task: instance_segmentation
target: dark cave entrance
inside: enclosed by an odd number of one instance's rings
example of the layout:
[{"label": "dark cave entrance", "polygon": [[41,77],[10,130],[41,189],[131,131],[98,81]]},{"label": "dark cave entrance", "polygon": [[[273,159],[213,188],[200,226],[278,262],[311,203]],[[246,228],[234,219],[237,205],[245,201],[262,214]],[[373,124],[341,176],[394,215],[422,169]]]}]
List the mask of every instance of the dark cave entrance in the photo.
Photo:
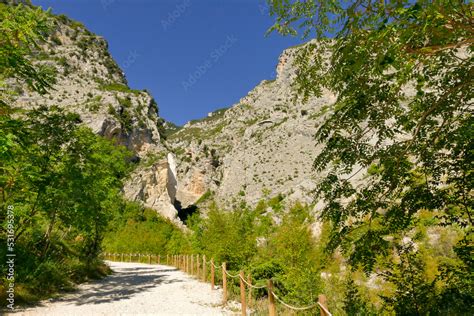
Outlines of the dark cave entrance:
[{"label": "dark cave entrance", "polygon": [[198,207],[197,206],[192,204],[187,207],[183,208],[180,201],[176,200],[175,199],[174,206],[178,212],[178,218],[185,224],[187,224],[187,221],[189,217],[198,211]]}]

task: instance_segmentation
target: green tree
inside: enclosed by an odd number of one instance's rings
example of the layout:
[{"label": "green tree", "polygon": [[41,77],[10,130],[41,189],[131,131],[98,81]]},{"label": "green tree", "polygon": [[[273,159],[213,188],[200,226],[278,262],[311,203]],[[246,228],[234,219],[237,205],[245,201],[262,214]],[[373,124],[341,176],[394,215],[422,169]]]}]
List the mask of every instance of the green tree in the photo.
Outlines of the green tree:
[{"label": "green tree", "polygon": [[344,311],[350,316],[377,315],[371,309],[366,301],[359,292],[357,284],[353,280],[349,274],[349,276],[346,281],[346,290],[344,300]]},{"label": "green tree", "polygon": [[385,272],[385,278],[393,283],[397,286],[394,295],[389,297],[383,297],[385,301],[389,303],[389,305],[394,307],[395,312],[399,315],[428,315],[431,311],[435,311],[434,307],[436,303],[436,294],[434,282],[427,281],[425,274],[425,265],[419,254],[416,253],[411,249],[398,248],[399,262],[393,264],[388,271]]},{"label": "green tree", "polygon": [[[21,4],[16,6],[0,3],[0,37],[0,86],[5,87],[5,79],[10,78],[15,78],[21,83],[25,83],[34,90],[41,93],[46,93],[47,89],[50,88],[54,78],[49,68],[39,65],[34,65],[30,57],[34,51],[39,51],[38,43],[44,41],[44,37],[51,29],[52,21],[49,17],[49,11],[44,11],[40,8],[34,9]],[[0,95],[0,105],[5,108],[8,95],[11,91],[3,89]]]},{"label": "green tree", "polygon": [[[35,109],[13,109],[10,104],[15,94],[15,86],[25,86],[40,93],[47,93],[54,81],[54,77],[48,69],[34,63],[33,55],[41,50],[40,43],[48,33],[54,18],[47,12],[29,6],[13,4],[6,5],[3,1],[0,5],[0,122],[0,241],[5,245],[7,234],[6,212],[9,205],[14,206],[15,226],[14,236],[16,259],[22,264],[15,267],[15,283],[17,287],[17,299],[37,299],[63,288],[69,287],[72,281],[79,281],[90,276],[96,276],[104,271],[98,258],[105,229],[121,199],[122,178],[128,173],[130,154],[125,148],[94,134],[90,129],[83,126],[77,114],[67,112],[56,106],[40,106]],[[0,281],[0,298],[4,296],[4,277]],[[0,270],[5,272],[7,268],[5,263],[0,263]],[[4,257],[6,249],[2,246],[0,252]]]},{"label": "green tree", "polygon": [[[333,91],[337,98],[315,137],[324,147],[313,163],[317,171],[329,171],[318,187],[318,196],[326,202],[321,216],[333,224],[330,246],[331,250],[341,246],[349,256],[352,265],[363,265],[366,271],[372,271],[378,255],[389,255],[395,244],[384,237],[388,235],[396,236],[413,228],[420,210],[429,210],[435,219],[432,224],[460,227],[466,236],[472,234],[473,140],[474,122],[472,117],[473,83],[474,74],[472,53],[474,40],[473,5],[471,1],[371,1],[307,1],[269,0],[270,12],[276,20],[270,31],[296,35],[300,30],[304,38],[314,37],[318,40],[302,47],[296,57],[298,73],[294,83],[295,97],[304,100],[321,95],[324,88]],[[365,171],[367,180],[356,188],[350,179]],[[464,271],[472,269],[472,262],[458,261]],[[472,288],[472,277],[465,283],[459,285]],[[465,295],[461,297],[465,305],[469,305]]]}]

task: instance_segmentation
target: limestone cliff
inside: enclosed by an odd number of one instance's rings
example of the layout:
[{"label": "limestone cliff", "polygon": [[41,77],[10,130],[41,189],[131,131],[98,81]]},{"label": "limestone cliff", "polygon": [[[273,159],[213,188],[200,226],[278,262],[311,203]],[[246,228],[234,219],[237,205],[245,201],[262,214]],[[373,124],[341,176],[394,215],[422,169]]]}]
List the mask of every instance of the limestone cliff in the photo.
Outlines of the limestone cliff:
[{"label": "limestone cliff", "polygon": [[52,16],[54,31],[35,53],[31,57],[36,64],[48,66],[56,75],[56,82],[48,95],[42,95],[31,91],[19,83],[11,82],[18,94],[15,100],[14,106],[29,109],[40,105],[59,106],[69,111],[78,113],[83,123],[88,126],[96,133],[126,146],[135,154],[134,161],[136,169],[126,182],[124,189],[126,198],[143,202],[147,206],[155,209],[163,215],[171,219],[176,219],[177,212],[173,205],[176,191],[176,180],[171,156],[166,159],[167,150],[163,146],[159,132],[159,126],[164,121],[158,117],[158,107],[152,96],[146,91],[133,90],[129,88],[123,73],[108,51],[108,44],[103,38],[90,32],[80,23],[63,16]]},{"label": "limestone cliff", "polygon": [[178,162],[178,188],[177,197],[184,206],[194,203],[206,190],[214,191],[217,200],[224,204],[237,196],[243,199],[250,204],[254,204],[264,196],[284,195],[289,200],[297,200],[305,202],[312,202],[314,188],[318,175],[314,173],[312,166],[313,161],[320,149],[313,137],[318,127],[324,119],[330,104],[335,103],[335,96],[329,91],[324,91],[321,97],[311,99],[308,103],[294,102],[291,83],[296,71],[293,64],[297,47],[285,50],[281,55],[276,70],[276,79],[263,81],[236,104],[229,108],[210,113],[207,118],[187,123],[182,129],[168,138],[168,146],[175,152]]},{"label": "limestone cliff", "polygon": [[[190,122],[180,129],[175,128],[158,116],[157,104],[148,92],[130,89],[122,72],[107,50],[107,42],[101,37],[90,32],[81,24],[63,16],[53,16],[56,27],[55,31],[33,58],[39,64],[50,65],[57,74],[57,82],[50,94],[43,96],[20,87],[16,107],[29,108],[42,104],[57,105],[80,114],[83,123],[92,128],[97,134],[116,140],[134,152],[136,168],[124,185],[125,198],[140,202],[177,222],[178,208],[185,208],[193,204],[207,191],[212,191],[219,204],[227,206],[233,198],[239,197],[252,205],[265,196],[283,195],[290,201],[312,202],[313,192],[318,175],[312,169],[313,160],[320,150],[313,137],[335,97],[330,91],[324,91],[321,97],[311,99],[308,103],[293,102],[292,78],[296,75],[293,63],[298,47],[288,49],[283,52],[276,67],[276,79],[263,81],[236,104],[230,107],[210,113],[206,118]],[[174,129],[166,141],[161,138],[159,130]]]}]

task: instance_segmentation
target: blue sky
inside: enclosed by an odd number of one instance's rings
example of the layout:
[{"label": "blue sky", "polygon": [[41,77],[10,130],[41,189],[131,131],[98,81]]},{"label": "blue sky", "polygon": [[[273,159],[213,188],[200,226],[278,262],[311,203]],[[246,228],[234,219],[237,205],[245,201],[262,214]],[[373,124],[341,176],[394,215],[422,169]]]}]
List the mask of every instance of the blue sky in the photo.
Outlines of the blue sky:
[{"label": "blue sky", "polygon": [[56,14],[64,14],[85,24],[89,30],[105,37],[109,43],[109,48],[115,59],[124,71],[131,87],[135,89],[148,89],[158,102],[161,117],[180,125],[190,120],[206,116],[208,112],[234,104],[263,79],[271,79],[275,77],[275,68],[278,56],[287,47],[301,43],[301,39],[281,36],[276,33],[266,37],[265,32],[274,23],[269,15],[264,0],[33,0],[34,4],[47,8],[51,7]]}]

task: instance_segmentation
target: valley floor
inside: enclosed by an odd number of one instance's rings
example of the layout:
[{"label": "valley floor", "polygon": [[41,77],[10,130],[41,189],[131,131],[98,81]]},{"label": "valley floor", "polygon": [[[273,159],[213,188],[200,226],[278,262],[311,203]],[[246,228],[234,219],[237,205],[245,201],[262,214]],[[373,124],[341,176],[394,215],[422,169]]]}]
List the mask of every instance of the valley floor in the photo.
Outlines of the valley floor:
[{"label": "valley floor", "polygon": [[20,309],[8,315],[42,316],[57,315],[80,316],[103,315],[226,315],[231,313],[220,306],[222,294],[221,290],[211,291],[210,285],[197,280],[172,267],[161,265],[152,265],[136,263],[128,263],[108,262],[114,272],[111,276],[92,283],[80,285],[78,291],[53,300],[43,302],[37,307],[25,309]]}]

